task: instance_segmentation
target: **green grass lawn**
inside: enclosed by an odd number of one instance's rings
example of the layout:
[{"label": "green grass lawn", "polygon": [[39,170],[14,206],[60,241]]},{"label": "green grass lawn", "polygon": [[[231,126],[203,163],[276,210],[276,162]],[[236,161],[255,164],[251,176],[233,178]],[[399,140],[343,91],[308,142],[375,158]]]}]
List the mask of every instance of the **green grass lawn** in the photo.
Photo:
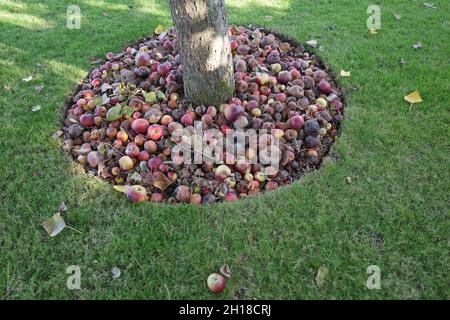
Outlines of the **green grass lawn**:
[{"label": "green grass lawn", "polygon": [[[128,44],[152,32],[157,24],[172,25],[167,1],[115,1],[89,0],[67,1],[0,1],[0,192],[0,299],[50,298],[55,299],[181,299],[239,298],[338,299],[449,299],[449,291],[449,183],[450,1],[434,0],[436,9],[426,8],[421,1],[405,0],[394,1],[316,0],[227,1],[229,23],[265,26],[303,42],[315,38],[322,47],[316,51],[338,72],[342,69],[351,70],[351,77],[341,79],[347,98],[346,120],[340,137],[322,168],[288,187],[233,203],[210,206],[133,204],[107,183],[85,173],[60,149],[60,142],[50,136],[59,128],[65,99],[92,67],[88,58],[122,50]],[[205,285],[207,275],[218,269],[226,261],[234,272],[225,292],[218,296],[210,294]],[[46,235],[41,223],[53,215],[64,200],[69,209],[63,218],[81,233],[68,228],[52,239]],[[376,35],[370,35],[366,26],[369,4],[380,4],[382,28]],[[66,29],[66,7],[71,4],[79,5],[82,12],[81,30]],[[81,290],[67,290],[66,267],[77,264],[81,269]],[[381,268],[381,290],[366,289],[367,268],[371,264]],[[402,96],[419,89],[424,101],[410,108]],[[322,264],[331,270],[323,286],[317,286],[314,280],[318,269]],[[113,279],[110,271],[115,266],[123,271],[119,279]],[[415,51],[411,46],[419,40],[424,47]],[[34,92],[37,85],[45,85],[41,93]],[[34,105],[41,105],[41,111],[30,112]],[[26,83],[22,79],[31,75],[34,79]],[[345,182],[350,175],[352,184]]]}]

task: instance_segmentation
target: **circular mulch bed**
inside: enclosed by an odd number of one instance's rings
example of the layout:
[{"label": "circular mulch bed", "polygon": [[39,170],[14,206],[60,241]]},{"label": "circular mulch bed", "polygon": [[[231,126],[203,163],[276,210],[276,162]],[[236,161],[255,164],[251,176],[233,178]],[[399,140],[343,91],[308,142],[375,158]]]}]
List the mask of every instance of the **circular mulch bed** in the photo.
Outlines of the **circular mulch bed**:
[{"label": "circular mulch bed", "polygon": [[[116,190],[124,192],[131,201],[212,203],[223,200],[230,201],[289,184],[311,170],[317,168],[335,140],[343,118],[344,100],[337,83],[327,65],[295,41],[266,30],[231,26],[229,30],[235,72],[236,96],[220,106],[196,106],[183,98],[183,79],[175,33],[173,29],[145,38],[118,54],[106,53],[106,60],[91,72],[70,98],[64,118],[64,148],[88,171],[114,184]],[[202,139],[213,151],[200,162],[195,160],[192,150],[176,149],[187,141],[192,142],[195,137]],[[231,137],[231,142],[240,147],[241,153],[236,154],[217,143],[222,136]],[[256,144],[237,138],[243,133],[254,132],[257,136]],[[195,135],[197,129],[204,130],[200,135]]]}]

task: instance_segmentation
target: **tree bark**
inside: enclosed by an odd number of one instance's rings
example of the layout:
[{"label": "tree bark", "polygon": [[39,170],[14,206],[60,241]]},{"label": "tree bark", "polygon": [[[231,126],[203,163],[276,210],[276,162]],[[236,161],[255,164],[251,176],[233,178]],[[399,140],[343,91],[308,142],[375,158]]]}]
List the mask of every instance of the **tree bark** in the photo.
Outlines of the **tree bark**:
[{"label": "tree bark", "polygon": [[183,70],[184,93],[186,98],[197,104],[214,105],[217,109],[220,104],[228,101],[233,95],[235,90],[231,49],[227,29],[227,21],[224,0],[169,0],[180,51]]}]

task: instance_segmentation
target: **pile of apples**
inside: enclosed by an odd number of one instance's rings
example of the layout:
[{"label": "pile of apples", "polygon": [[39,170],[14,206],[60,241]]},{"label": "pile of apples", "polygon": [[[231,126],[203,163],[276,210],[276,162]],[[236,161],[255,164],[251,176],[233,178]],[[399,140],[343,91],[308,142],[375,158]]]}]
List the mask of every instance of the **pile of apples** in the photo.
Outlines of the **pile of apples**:
[{"label": "pile of apples", "polygon": [[[120,186],[128,186],[123,189],[130,201],[139,202],[144,201],[200,204],[234,200],[289,184],[318,166],[337,136],[338,129],[343,119],[344,106],[341,93],[335,81],[316,56],[307,52],[303,46],[290,41],[284,41],[273,34],[260,29],[230,26],[228,30],[233,57],[236,96],[218,106],[194,105],[183,97],[183,71],[174,28],[148,38],[118,54],[106,53],[106,62],[92,70],[71,98],[64,118],[64,148],[70,152],[76,161],[98,176]],[[170,136],[176,130],[192,126],[195,121],[201,121],[204,129],[217,128],[224,134],[230,129],[275,130],[282,153],[279,171],[273,174],[264,174],[261,165],[237,162],[218,164],[209,163],[183,165],[183,158],[172,159],[171,151],[176,143]],[[247,161],[258,151],[248,148],[245,153]]]}]

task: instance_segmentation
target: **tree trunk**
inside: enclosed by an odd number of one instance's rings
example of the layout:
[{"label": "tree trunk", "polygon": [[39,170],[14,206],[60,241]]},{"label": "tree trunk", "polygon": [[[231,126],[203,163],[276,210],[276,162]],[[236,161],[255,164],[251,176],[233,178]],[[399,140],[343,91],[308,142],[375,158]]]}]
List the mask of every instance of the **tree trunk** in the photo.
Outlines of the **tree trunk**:
[{"label": "tree trunk", "polygon": [[232,96],[235,90],[233,75],[233,68],[231,50],[227,30],[227,19],[225,9],[224,0],[170,0],[171,11],[176,31],[183,69],[184,94],[186,98],[197,104],[214,105],[217,109],[220,104],[228,101]]}]

